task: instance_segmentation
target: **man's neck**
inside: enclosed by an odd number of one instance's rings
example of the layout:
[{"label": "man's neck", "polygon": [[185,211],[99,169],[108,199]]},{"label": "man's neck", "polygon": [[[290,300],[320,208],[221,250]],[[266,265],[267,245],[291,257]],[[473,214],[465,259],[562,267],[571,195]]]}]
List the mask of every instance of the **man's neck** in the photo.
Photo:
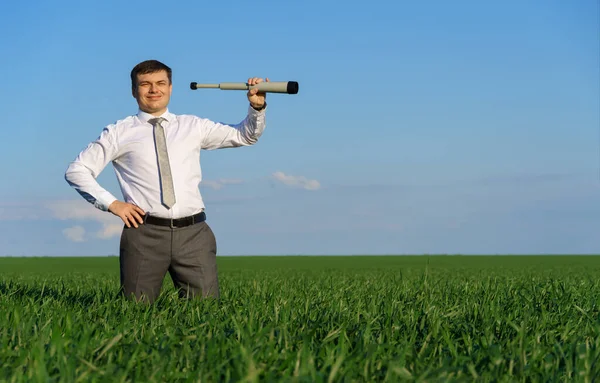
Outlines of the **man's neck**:
[{"label": "man's neck", "polygon": [[167,110],[167,108],[165,108],[159,111],[152,112],[144,110],[141,110],[146,113],[147,113],[156,117],[163,115]]},{"label": "man's neck", "polygon": [[162,116],[168,113],[168,108],[163,109],[162,111],[152,112],[146,111],[140,108],[139,110],[138,108],[138,116],[144,121],[145,121],[151,118],[158,117]]}]

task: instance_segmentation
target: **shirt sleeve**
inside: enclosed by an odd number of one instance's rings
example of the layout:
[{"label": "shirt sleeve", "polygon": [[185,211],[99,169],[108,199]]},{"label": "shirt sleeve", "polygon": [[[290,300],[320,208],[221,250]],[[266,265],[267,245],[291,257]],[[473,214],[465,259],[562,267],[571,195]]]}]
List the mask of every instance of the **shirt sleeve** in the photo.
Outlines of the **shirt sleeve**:
[{"label": "shirt sleeve", "polygon": [[239,124],[226,124],[203,119],[201,127],[203,135],[201,149],[209,150],[254,145],[262,134],[266,126],[266,121],[265,116],[266,108],[259,111],[249,106],[247,116]]},{"label": "shirt sleeve", "polygon": [[118,199],[112,195],[112,194],[100,186],[96,179],[110,161],[116,158],[118,149],[114,135],[114,131],[107,126],[97,139],[89,144],[69,165],[65,173],[65,179],[69,185],[75,189],[81,196],[100,210],[107,211],[111,203]]}]

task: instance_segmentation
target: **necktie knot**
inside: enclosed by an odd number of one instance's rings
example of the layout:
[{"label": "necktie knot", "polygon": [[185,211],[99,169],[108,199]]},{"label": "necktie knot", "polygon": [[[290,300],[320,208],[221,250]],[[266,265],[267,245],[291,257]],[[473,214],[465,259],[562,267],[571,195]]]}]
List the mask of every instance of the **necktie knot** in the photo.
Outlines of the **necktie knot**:
[{"label": "necktie knot", "polygon": [[159,118],[153,118],[147,121],[151,124],[151,125],[156,126],[156,125],[161,123],[166,120],[165,119],[161,117],[157,117]]}]

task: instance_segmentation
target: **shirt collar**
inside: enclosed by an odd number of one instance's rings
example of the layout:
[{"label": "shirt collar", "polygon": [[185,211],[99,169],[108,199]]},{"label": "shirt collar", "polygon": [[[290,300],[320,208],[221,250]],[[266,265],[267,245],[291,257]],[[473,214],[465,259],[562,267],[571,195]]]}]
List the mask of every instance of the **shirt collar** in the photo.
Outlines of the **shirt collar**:
[{"label": "shirt collar", "polygon": [[149,120],[153,118],[160,117],[164,118],[167,122],[171,122],[174,118],[174,114],[170,113],[168,109],[161,115],[159,116],[155,116],[143,111],[140,109],[138,109],[137,116],[143,123],[145,123]]}]

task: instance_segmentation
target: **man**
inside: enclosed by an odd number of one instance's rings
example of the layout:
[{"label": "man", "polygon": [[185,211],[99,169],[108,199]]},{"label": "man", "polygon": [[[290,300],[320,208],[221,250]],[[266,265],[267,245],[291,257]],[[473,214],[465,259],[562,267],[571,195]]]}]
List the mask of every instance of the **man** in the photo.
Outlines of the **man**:
[{"label": "man", "polygon": [[[216,261],[217,246],[215,236],[206,221],[205,207],[198,186],[202,179],[199,159],[200,151],[254,145],[265,129],[266,94],[253,89],[248,91],[247,96],[249,103],[247,115],[240,123],[233,125],[219,123],[192,115],[177,115],[170,112],[168,106],[172,90],[172,70],[156,59],[138,63],[131,71],[132,96],[137,100],[138,112],[105,127],[98,138],[87,146],[66,169],[65,179],[79,194],[98,209],[112,213],[122,219],[124,225],[120,241],[120,267],[121,291],[128,297],[153,302],[158,298],[165,275],[168,271],[181,297],[220,297]],[[113,165],[125,201],[120,201],[99,185],[96,178],[110,161]],[[248,84],[253,85],[263,82],[262,78],[248,78]]]}]

